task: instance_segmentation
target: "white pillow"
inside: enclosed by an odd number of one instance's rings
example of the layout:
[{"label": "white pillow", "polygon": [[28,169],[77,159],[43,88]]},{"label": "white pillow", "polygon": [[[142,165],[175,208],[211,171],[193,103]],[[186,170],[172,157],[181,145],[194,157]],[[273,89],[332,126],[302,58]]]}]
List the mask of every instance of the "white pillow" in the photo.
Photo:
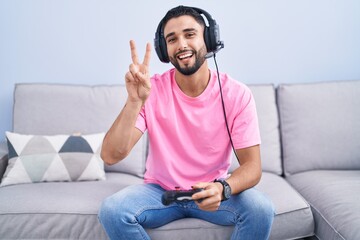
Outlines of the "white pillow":
[{"label": "white pillow", "polygon": [[104,163],[100,157],[101,145],[106,133],[102,133],[87,135],[27,135],[9,132],[6,133],[9,154],[8,155],[9,160],[8,165],[0,185],[1,186],[24,183],[48,182],[59,181],[78,181],[101,180],[105,180]]}]

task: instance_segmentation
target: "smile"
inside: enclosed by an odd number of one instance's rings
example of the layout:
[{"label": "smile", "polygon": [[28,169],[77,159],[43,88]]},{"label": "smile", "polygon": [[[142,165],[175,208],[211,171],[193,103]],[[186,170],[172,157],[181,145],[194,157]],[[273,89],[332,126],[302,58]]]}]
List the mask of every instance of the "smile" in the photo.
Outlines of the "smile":
[{"label": "smile", "polygon": [[181,60],[192,57],[193,55],[193,53],[191,52],[186,51],[188,52],[181,53],[177,55],[177,57],[180,61]]}]

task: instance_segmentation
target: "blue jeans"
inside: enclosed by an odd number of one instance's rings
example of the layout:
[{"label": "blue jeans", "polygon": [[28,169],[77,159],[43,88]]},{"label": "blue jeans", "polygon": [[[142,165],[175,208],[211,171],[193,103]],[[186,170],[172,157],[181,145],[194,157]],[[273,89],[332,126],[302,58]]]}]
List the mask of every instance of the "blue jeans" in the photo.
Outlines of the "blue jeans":
[{"label": "blue jeans", "polygon": [[243,240],[252,239],[268,239],[270,232],[274,216],[274,209],[271,201],[260,192],[253,188],[247,190],[237,195],[233,195],[229,200],[222,202],[218,210],[213,212],[203,211],[192,201],[181,203],[173,203],[165,207],[161,201],[161,196],[165,190],[155,184],[142,184],[130,186],[105,199],[103,202],[99,212],[99,219],[110,239],[141,240],[150,238],[144,229],[147,228],[156,228],[164,225],[172,221],[183,218],[198,218],[216,224],[225,226],[230,225],[235,226],[231,239],[239,239]]}]

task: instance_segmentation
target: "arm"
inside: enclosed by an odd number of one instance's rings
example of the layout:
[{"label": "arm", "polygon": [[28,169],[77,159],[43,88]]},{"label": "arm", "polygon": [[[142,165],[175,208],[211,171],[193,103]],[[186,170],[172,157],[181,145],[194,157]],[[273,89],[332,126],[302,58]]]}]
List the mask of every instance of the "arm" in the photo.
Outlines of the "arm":
[{"label": "arm", "polygon": [[135,124],[136,120],[141,108],[141,104],[133,103],[127,101],[124,107],[105,136],[102,146],[101,153],[101,157],[105,163],[110,164],[114,164],[125,158],[130,152],[133,147],[138,141],[141,137],[142,133],[139,129],[135,128]]},{"label": "arm", "polygon": [[115,164],[126,157],[142,135],[141,131],[135,127],[136,120],[141,109],[148,97],[149,96],[151,87],[149,73],[149,64],[151,48],[150,44],[147,44],[146,51],[143,63],[139,63],[134,41],[130,41],[132,64],[130,64],[129,69],[125,76],[126,88],[128,93],[128,97],[124,107],[105,136],[102,147],[101,156],[105,163],[110,164]]},{"label": "arm", "polygon": [[[260,145],[250,147],[236,150],[240,163],[240,165],[232,174],[226,181],[228,182],[232,190],[232,194],[237,194],[243,191],[256,185],[260,180],[262,171],[261,168]],[[205,188],[205,191],[193,195],[194,200],[205,198],[201,203],[196,202],[200,208],[204,210],[211,211],[217,210],[220,205],[222,198],[223,186],[219,183],[214,183],[200,183],[194,186],[196,188]]]},{"label": "arm", "polygon": [[[240,149],[236,150],[240,163],[240,165],[232,174],[227,180],[232,190],[232,194],[237,194],[243,191],[256,185],[260,180],[262,172],[261,165],[260,148],[260,144],[255,146],[249,147],[244,149]],[[220,185],[222,190],[222,184],[218,184]]]}]

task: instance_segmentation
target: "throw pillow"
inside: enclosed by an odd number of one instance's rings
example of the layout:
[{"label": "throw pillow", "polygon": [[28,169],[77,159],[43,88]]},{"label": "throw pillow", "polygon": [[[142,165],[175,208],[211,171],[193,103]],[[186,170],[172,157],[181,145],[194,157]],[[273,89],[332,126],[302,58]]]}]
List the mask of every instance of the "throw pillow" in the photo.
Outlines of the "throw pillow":
[{"label": "throw pillow", "polygon": [[55,135],[51,136],[37,135],[27,135],[9,132],[6,132],[8,147],[8,165],[0,185],[1,186],[24,183],[48,182],[59,181],[78,181],[101,180],[105,179],[104,164],[100,156],[101,145],[105,134],[103,133],[87,135]]}]

